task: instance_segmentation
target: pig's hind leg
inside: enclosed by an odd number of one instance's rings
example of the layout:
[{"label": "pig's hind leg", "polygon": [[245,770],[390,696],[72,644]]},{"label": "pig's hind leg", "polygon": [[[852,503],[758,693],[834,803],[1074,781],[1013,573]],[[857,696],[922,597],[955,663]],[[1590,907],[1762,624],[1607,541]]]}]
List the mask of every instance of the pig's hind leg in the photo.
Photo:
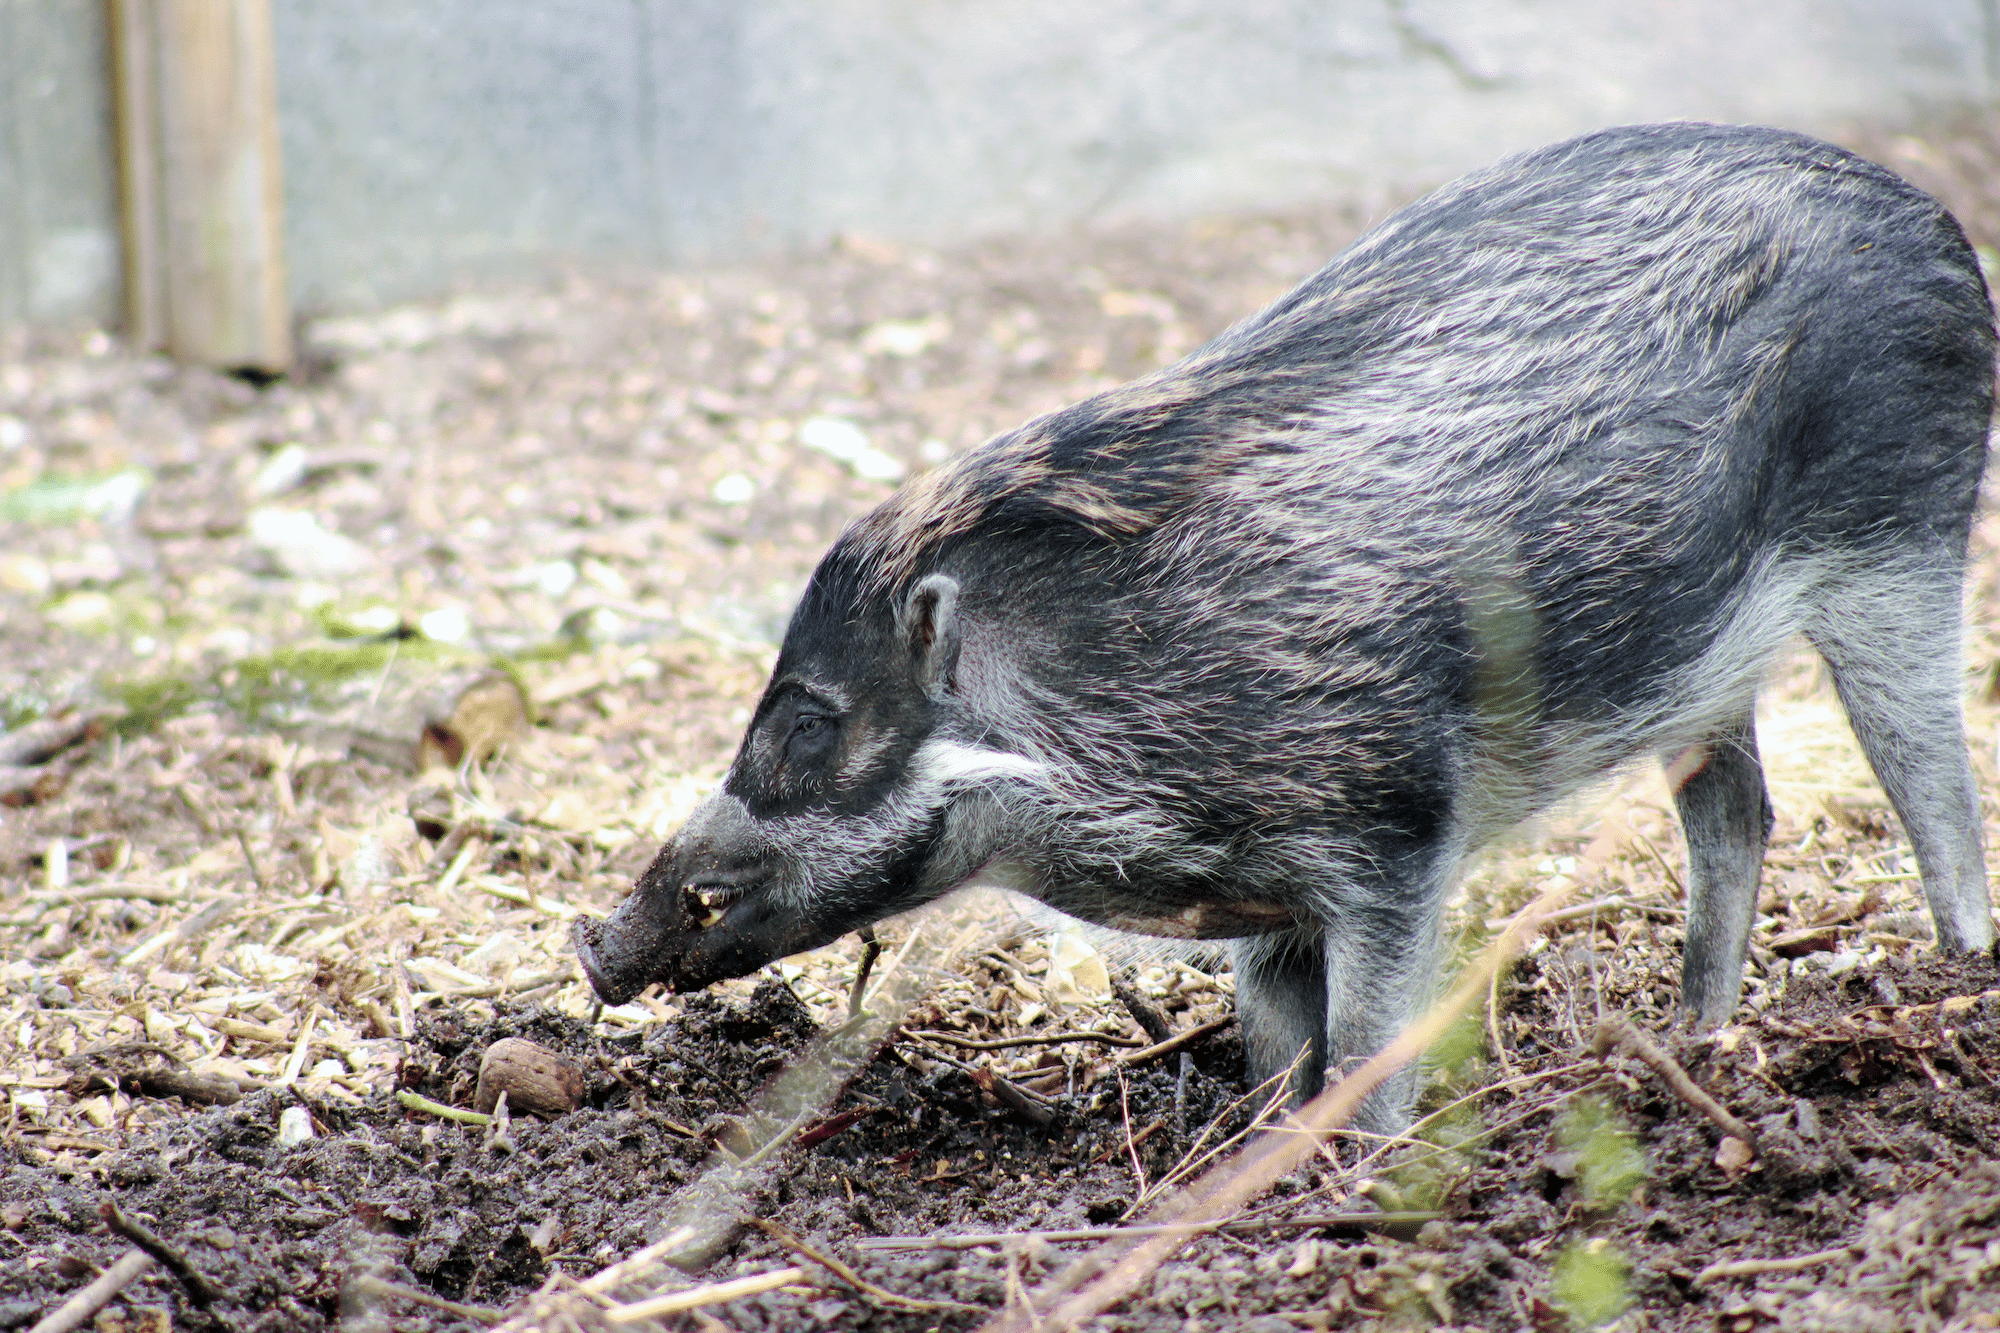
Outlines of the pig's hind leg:
[{"label": "pig's hind leg", "polygon": [[1717,731],[1702,747],[1700,766],[1682,781],[1674,794],[1688,855],[1687,928],[1683,959],[1682,1006],[1706,1024],[1724,1023],[1733,1013],[1740,997],[1748,938],[1753,923],[1760,868],[1774,818],[1754,734],[1753,713],[1749,709]]},{"label": "pig's hind leg", "polygon": [[1901,821],[1915,853],[1940,947],[1954,952],[1991,948],[1994,932],[1983,854],[1979,799],[1964,739],[1961,697],[1961,572],[1957,562],[1941,559],[1897,564],[1888,561],[1828,592],[1807,634],[1827,662],[1854,734]]}]

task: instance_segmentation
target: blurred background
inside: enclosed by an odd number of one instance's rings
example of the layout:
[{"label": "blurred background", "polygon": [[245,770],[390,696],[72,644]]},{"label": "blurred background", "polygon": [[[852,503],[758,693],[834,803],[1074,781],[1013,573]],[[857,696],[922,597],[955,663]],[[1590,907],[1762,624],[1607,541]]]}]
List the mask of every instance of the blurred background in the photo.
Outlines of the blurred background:
[{"label": "blurred background", "polygon": [[[1330,198],[1380,200],[1436,183],[1501,154],[1603,125],[1679,117],[1759,122],[1833,135],[1857,125],[1905,126],[1991,100],[2000,84],[2000,5],[1984,0],[1097,0],[141,0],[0,0],[0,324],[82,321],[119,326],[136,280],[134,211],[222,207],[186,201],[186,191],[229,194],[227,227],[262,237],[290,310],[344,313],[579,261],[661,267],[791,253],[846,231],[931,243],[1100,223],[1298,207]],[[178,163],[162,134],[208,136],[212,170]],[[283,362],[282,349],[248,345],[226,355]]]}]

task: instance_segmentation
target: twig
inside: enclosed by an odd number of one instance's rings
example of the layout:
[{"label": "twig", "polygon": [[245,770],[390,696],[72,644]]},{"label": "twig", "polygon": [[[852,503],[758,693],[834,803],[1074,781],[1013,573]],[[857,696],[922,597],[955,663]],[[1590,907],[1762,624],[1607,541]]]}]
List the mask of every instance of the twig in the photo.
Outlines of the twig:
[{"label": "twig", "polygon": [[[1135,1148],[1145,1142],[1165,1125],[1165,1120],[1156,1120],[1129,1139],[1130,1146]],[[1124,1143],[1116,1143],[1101,1151],[1091,1159],[1090,1165],[1102,1165],[1128,1146]]]},{"label": "twig", "polygon": [[569,919],[581,914],[601,919],[610,916],[607,910],[591,906],[579,906],[541,897],[526,889],[517,887],[489,874],[478,874],[465,879],[467,884],[487,894],[563,919]]},{"label": "twig", "polygon": [[1638,901],[1626,897],[1614,896],[1566,908],[1551,914],[1550,926],[1621,911],[1630,911],[1657,916],[1670,920],[1684,920],[1686,915],[1683,909]]},{"label": "twig", "polygon": [[1114,1057],[1116,1063],[1122,1066],[1131,1067],[1171,1053],[1199,1039],[1229,1026],[1236,1021],[1232,1015],[1204,1023],[1176,1034],[1164,1041]]},{"label": "twig", "polygon": [[867,980],[882,951],[881,946],[872,926],[864,926],[856,933],[864,946],[858,965],[856,977],[850,991],[848,1008],[850,1018],[858,1017],[862,1008]]},{"label": "twig", "polygon": [[[977,1066],[940,1051],[921,1040],[916,1033],[903,1029],[899,1034],[920,1049],[924,1058],[936,1061],[958,1070],[977,1081],[984,1066]],[[1050,1099],[1028,1089],[1009,1083],[1023,1096],[1028,1097],[1040,1103],[1047,1103]]]},{"label": "twig", "polygon": [[803,1282],[809,1275],[804,1268],[793,1266],[770,1272],[696,1287],[610,1308],[604,1311],[603,1318],[613,1324],[625,1324],[709,1306]]},{"label": "twig", "polygon": [[1110,983],[1113,994],[1154,1044],[1170,1041],[1172,1034],[1172,1027],[1158,1008],[1149,1003],[1135,991],[1116,978],[1112,978]]},{"label": "twig", "polygon": [[1089,1042],[1112,1046],[1139,1047],[1146,1045],[1142,1040],[1115,1034],[1086,1031],[1034,1034],[1008,1038],[980,1040],[932,1030],[907,1030],[904,1035],[945,1043],[959,1049],[985,1051],[1025,1047]]},{"label": "twig", "polygon": [[1674,1058],[1620,1017],[1610,1016],[1599,1021],[1592,1043],[1592,1052],[1601,1058],[1615,1048],[1621,1048],[1653,1070],[1686,1105],[1706,1116],[1727,1135],[1739,1139],[1754,1152],[1756,1144],[1754,1131],[1698,1085]]},{"label": "twig", "polygon": [[179,905],[196,896],[186,891],[164,886],[116,883],[85,888],[37,889],[22,895],[23,901],[42,905],[42,909],[99,901],[127,900]]},{"label": "twig", "polygon": [[1685,899],[1686,893],[1679,874],[1650,839],[1644,834],[1634,830],[1632,836],[1652,857],[1660,867],[1664,876],[1676,895]]},{"label": "twig", "polygon": [[1125,1146],[1133,1168],[1139,1196],[1143,1197],[1148,1191],[1148,1180],[1137,1150],[1138,1144],[1134,1137],[1129,1113],[1128,1087],[1122,1067],[1117,1072],[1119,1086],[1121,1118],[1125,1135]]},{"label": "twig", "polygon": [[[855,1248],[866,1251],[956,1250],[1034,1242],[1063,1243],[1160,1236],[1189,1230],[1185,1224],[1150,1224],[1133,1226],[1025,1232],[865,1238],[854,1241]],[[1200,1229],[1242,1236],[1271,1231],[1290,1231],[1329,1228],[1378,1228],[1419,1225],[1442,1215],[1431,1211],[1405,1211],[1315,1215],[1285,1219],[1230,1221]]]},{"label": "twig", "polygon": [[[1481,1087],[1450,1102],[1409,1126],[1402,1135],[1387,1138],[1352,1167],[1353,1173],[1362,1174],[1386,1153],[1400,1146],[1423,1146],[1427,1142],[1419,1136],[1420,1132],[1444,1120],[1458,1109],[1493,1093],[1568,1075],[1586,1067],[1582,1061],[1504,1080]],[[1478,1141],[1511,1126],[1516,1121],[1503,1121],[1456,1142],[1451,1149],[1440,1149],[1430,1155],[1435,1156]],[[1421,1157],[1408,1160],[1415,1161],[1427,1160]]]},{"label": "twig", "polygon": [[121,1291],[149,1270],[154,1264],[154,1257],[142,1249],[134,1249],[34,1325],[28,1333],[69,1333],[89,1320]]},{"label": "twig", "polygon": [[225,1297],[226,1293],[198,1270],[177,1250],[142,1224],[125,1216],[114,1201],[108,1198],[101,1201],[98,1208],[99,1215],[110,1230],[126,1239],[170,1270],[181,1282],[195,1305],[204,1308]]},{"label": "twig", "polygon": [[[796,1146],[802,1151],[827,1140],[865,1119],[888,1109],[879,1105],[851,1109],[828,1118],[801,1132],[796,1141]],[[670,1128],[676,1127],[667,1122]]]},{"label": "twig", "polygon": [[1046,1126],[1054,1120],[1054,1113],[1046,1106],[1041,1104],[1026,1091],[988,1067],[980,1067],[971,1071],[971,1077],[980,1088],[1038,1126]]},{"label": "twig", "polygon": [[239,1101],[246,1090],[254,1091],[265,1085],[255,1080],[240,1080],[218,1075],[206,1075],[170,1069],[144,1070],[130,1076],[142,1094],[152,1097],[178,1097],[186,1102],[207,1105],[232,1105]]},{"label": "twig", "polygon": [[86,739],[95,718],[73,713],[58,717],[44,718],[0,735],[0,766],[31,767],[45,763],[66,749]]},{"label": "twig", "polygon": [[495,1117],[482,1113],[453,1107],[433,1101],[409,1090],[399,1090],[396,1095],[397,1101],[405,1107],[464,1124],[483,1127],[491,1125]]},{"label": "twig", "polygon": [[496,1309],[457,1303],[422,1290],[372,1276],[362,1275],[354,1279],[355,1285],[376,1295],[407,1301],[480,1322],[491,1324],[501,1322],[505,1317],[504,1313]]},{"label": "twig", "polygon": [[[1133,1216],[1178,1184],[1270,1124],[1285,1109],[1296,1072],[1311,1051],[1309,1046],[1304,1046],[1287,1067],[1235,1099],[1207,1124],[1188,1147],[1180,1162],[1153,1184],[1150,1190],[1139,1195],[1122,1216]],[[1261,1094],[1266,1100],[1253,1115],[1249,1123],[1237,1132],[1203,1150],[1203,1144],[1244,1105]]]},{"label": "twig", "polygon": [[423,872],[426,876],[443,871],[457,857],[466,841],[478,833],[485,833],[486,827],[481,820],[467,819],[452,825],[438,842],[426,864]]},{"label": "twig", "polygon": [[435,891],[441,898],[450,895],[471,862],[486,845],[481,838],[468,837],[448,865],[437,883]]},{"label": "twig", "polygon": [[966,1312],[984,1314],[987,1308],[947,1300],[939,1301],[908,1297],[888,1290],[863,1278],[851,1267],[817,1250],[784,1226],[768,1219],[752,1218],[751,1225],[791,1252],[824,1267],[872,1301],[886,1308],[912,1313]]},{"label": "twig", "polygon": [[233,830],[235,839],[243,853],[253,881],[262,897],[268,898],[270,894],[270,885],[256,857],[247,833],[240,826]]},{"label": "twig", "polygon": [[1716,1263],[1699,1272],[1694,1279],[1695,1285],[1703,1285],[1716,1279],[1764,1274],[1802,1271],[1850,1258],[1856,1251],[1851,1247],[1840,1247],[1786,1258],[1740,1260]]},{"label": "twig", "polygon": [[230,895],[206,901],[202,907],[176,926],[163,929],[118,959],[120,966],[131,967],[161,949],[185,942],[219,924],[224,917],[241,907],[243,900],[240,896]]},{"label": "twig", "polygon": [[1498,990],[1502,969],[1496,968],[1489,979],[1485,1015],[1490,1043],[1504,1078],[1511,1079],[1516,1075],[1498,1022]]}]

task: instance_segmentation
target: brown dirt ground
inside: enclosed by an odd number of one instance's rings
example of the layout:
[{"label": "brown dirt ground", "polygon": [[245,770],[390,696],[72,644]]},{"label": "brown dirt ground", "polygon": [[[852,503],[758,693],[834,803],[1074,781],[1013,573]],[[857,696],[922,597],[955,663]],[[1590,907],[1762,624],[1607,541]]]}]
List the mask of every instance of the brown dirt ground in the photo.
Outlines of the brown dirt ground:
[{"label": "brown dirt ground", "polygon": [[[156,1231],[221,1291],[205,1309],[160,1267],[125,1289],[96,1328],[463,1329],[511,1306],[524,1323],[602,1325],[574,1285],[650,1241],[745,1132],[774,1077],[844,1018],[857,955],[851,941],[705,993],[595,1011],[568,958],[568,920],[609,906],[726,760],[790,599],[822,546],[889,484],[807,445],[836,417],[907,469],[1174,357],[1309,272],[1365,219],[1337,210],[924,253],[861,238],[759,271],[579,278],[309,326],[307,371],[267,388],[122,353],[100,333],[0,347],[0,724],[78,734],[0,763],[0,1329],[25,1328],[129,1248],[99,1221],[103,1199]],[[1697,1036],[1671,1026],[1680,931],[1676,831],[1657,780],[1637,777],[1491,858],[1454,908],[1469,940],[1560,878],[1587,904],[1531,949],[1483,1013],[1440,1046],[1415,1142],[1340,1144],[1251,1207],[1244,1229],[1191,1243],[1100,1329],[1968,1329],[2000,1326],[2000,970],[1930,954],[1909,854],[1809,657],[1778,670],[1761,725],[1780,811],[1744,1006],[1731,1027]],[[1113,1226],[1150,1203],[1179,1166],[1248,1127],[1257,1109],[1226,1025],[1166,1057],[1118,1062],[1148,1038],[1106,987],[1107,965],[1178,1030],[1227,1017],[1230,976],[1201,959],[1126,958],[1104,942],[1006,916],[970,931],[887,1042],[742,1189],[740,1202],[897,1297],[1015,1309],[1087,1244],[1022,1234]],[[673,1319],[704,1329],[971,1328],[980,1313],[863,1294],[772,1233],[744,1228],[691,1285],[802,1264],[798,1282]],[[398,1091],[468,1106],[484,1050],[509,1035],[566,1052],[584,1073],[580,1109],[495,1133],[405,1106]],[[2000,244],[2000,142],[1962,126],[1854,140],[1946,197],[1983,245]],[[1983,786],[2000,781],[1996,520],[1980,526],[1968,678],[1970,739]],[[1602,1012],[1645,1028],[1759,1138],[1745,1162],[1644,1063],[1589,1053]],[[1012,1241],[950,1250],[864,1241],[1012,1232]],[[1810,1267],[1730,1275],[1715,1264],[1804,1257]],[[313,1136],[281,1144],[279,1117],[302,1107]],[[1069,1043],[972,1047],[1066,1032]]]}]

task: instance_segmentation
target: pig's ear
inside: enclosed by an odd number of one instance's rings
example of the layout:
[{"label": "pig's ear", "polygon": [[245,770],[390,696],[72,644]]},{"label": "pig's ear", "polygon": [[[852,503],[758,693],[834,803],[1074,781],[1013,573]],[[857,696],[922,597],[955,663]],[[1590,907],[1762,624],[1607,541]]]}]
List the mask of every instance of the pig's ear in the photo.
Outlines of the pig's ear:
[{"label": "pig's ear", "polygon": [[959,653],[960,639],[957,615],[959,584],[945,573],[932,573],[917,583],[909,595],[899,621],[923,690],[933,699],[941,699],[949,686]]}]

